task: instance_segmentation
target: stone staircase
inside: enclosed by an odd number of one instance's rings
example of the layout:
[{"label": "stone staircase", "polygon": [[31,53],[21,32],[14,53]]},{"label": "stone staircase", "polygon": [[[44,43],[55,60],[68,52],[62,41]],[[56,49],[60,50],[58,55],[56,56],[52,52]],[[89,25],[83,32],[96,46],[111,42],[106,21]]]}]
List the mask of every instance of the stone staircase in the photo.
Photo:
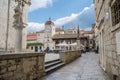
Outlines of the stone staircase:
[{"label": "stone staircase", "polygon": [[54,60],[45,62],[45,72],[48,74],[62,67],[63,65],[64,67],[64,63],[59,59]]}]

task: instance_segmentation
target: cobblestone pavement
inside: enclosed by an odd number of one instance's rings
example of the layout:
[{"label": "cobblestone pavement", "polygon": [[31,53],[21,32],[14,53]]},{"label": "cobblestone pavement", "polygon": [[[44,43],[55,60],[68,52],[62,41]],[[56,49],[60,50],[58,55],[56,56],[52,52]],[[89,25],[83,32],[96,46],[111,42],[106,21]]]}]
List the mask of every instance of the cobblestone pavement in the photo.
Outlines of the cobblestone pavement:
[{"label": "cobblestone pavement", "polygon": [[62,68],[58,70],[53,73],[42,78],[39,80],[110,80],[106,74],[105,72],[104,74],[104,72],[99,65],[99,60],[98,62],[99,57],[98,59],[98,54],[92,53],[85,53],[87,54],[83,54],[82,57],[79,58],[72,62],[73,63],[68,64]]}]

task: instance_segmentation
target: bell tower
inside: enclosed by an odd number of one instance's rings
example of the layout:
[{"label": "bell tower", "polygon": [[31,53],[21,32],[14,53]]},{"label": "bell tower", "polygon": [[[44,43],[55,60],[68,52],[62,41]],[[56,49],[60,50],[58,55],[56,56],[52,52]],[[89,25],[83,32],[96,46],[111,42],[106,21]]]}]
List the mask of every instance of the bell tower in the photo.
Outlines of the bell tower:
[{"label": "bell tower", "polygon": [[50,17],[48,21],[46,21],[45,26],[45,35],[44,42],[45,40],[44,45],[44,49],[47,50],[53,50],[54,48],[54,43],[52,39],[52,38],[55,33],[55,25],[51,20],[51,19]]}]

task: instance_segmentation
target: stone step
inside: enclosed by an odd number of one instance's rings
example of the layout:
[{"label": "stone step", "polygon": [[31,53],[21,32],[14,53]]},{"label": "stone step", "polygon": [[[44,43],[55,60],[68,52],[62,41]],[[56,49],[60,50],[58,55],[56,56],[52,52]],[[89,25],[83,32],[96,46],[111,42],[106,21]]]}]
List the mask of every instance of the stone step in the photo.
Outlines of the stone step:
[{"label": "stone step", "polygon": [[48,64],[53,62],[60,61],[60,59],[57,59],[53,60],[45,62],[45,64]]},{"label": "stone step", "polygon": [[62,61],[58,60],[60,61],[56,61],[49,63],[45,64],[45,69],[46,69],[52,66],[56,65],[60,63],[62,63]]},{"label": "stone step", "polygon": [[48,74],[55,71],[56,70],[63,66],[64,64],[62,61],[61,63],[54,65],[46,69],[45,70],[46,73]]}]

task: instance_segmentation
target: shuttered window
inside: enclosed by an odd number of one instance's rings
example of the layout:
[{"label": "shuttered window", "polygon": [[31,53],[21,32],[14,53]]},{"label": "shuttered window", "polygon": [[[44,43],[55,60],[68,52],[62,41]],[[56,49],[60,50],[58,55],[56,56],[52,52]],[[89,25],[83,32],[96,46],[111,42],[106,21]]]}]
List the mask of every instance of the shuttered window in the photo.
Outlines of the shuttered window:
[{"label": "shuttered window", "polygon": [[114,3],[114,4],[111,9],[112,15],[112,25],[114,26],[120,22],[120,1],[118,0]]}]

